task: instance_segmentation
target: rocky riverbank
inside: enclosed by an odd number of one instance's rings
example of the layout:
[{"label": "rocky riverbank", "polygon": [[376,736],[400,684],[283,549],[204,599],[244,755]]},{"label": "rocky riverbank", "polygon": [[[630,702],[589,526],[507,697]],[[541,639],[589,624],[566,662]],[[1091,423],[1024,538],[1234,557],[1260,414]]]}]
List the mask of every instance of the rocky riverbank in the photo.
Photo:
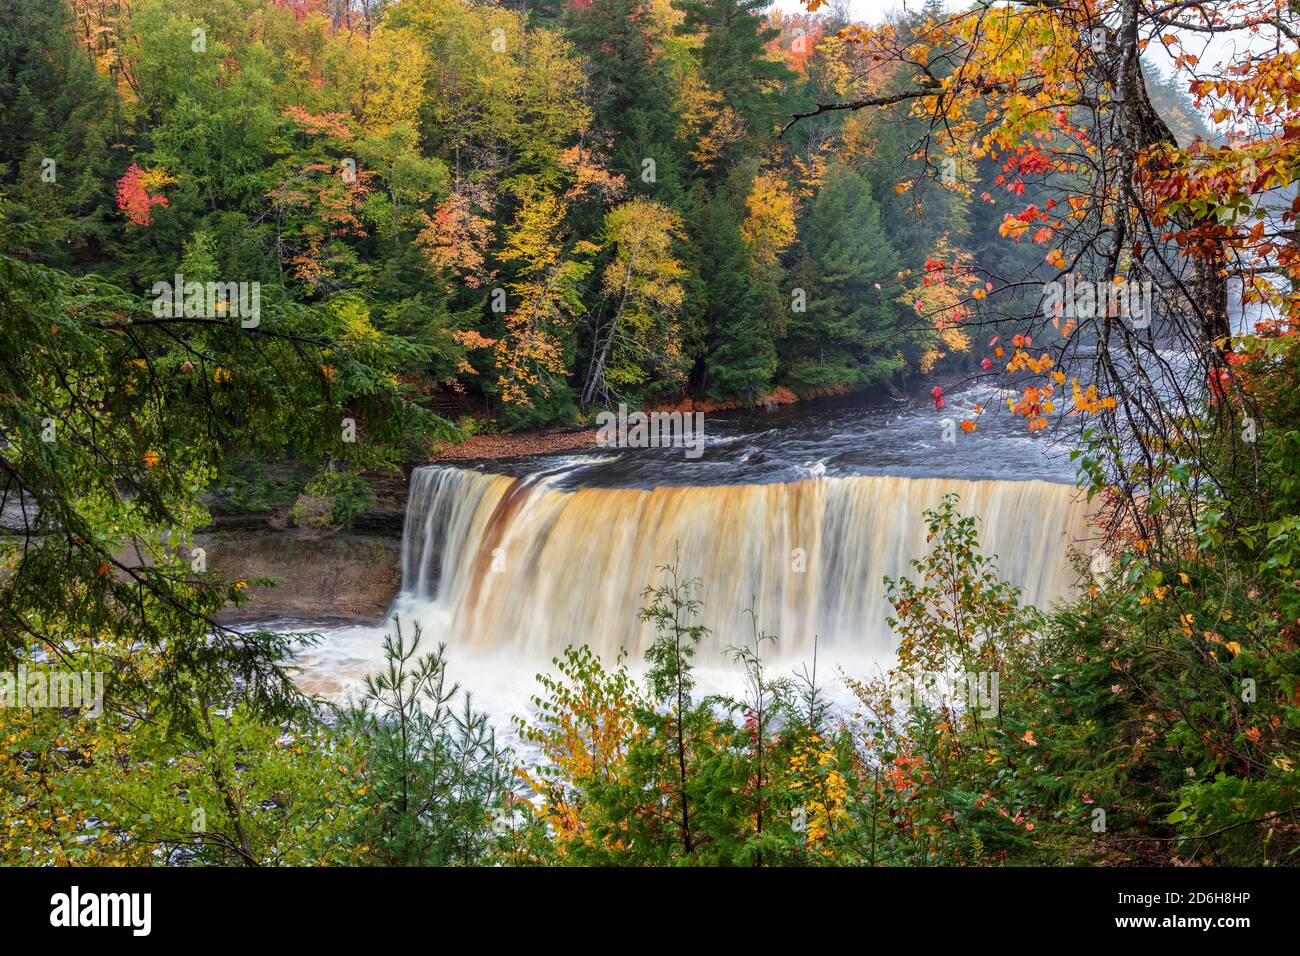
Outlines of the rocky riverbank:
[{"label": "rocky riverbank", "polygon": [[276,579],[276,586],[250,585],[247,592],[251,600],[236,607],[228,607],[219,617],[225,623],[240,623],[288,618],[316,623],[375,623],[383,619],[401,584],[401,536],[289,529],[215,531],[199,536],[199,544],[207,550],[210,570],[227,580]]},{"label": "rocky riverbank", "polygon": [[597,429],[571,429],[571,430],[483,435],[476,435],[460,445],[447,447],[434,456],[433,461],[462,461],[520,457],[595,446]]},{"label": "rocky riverbank", "polygon": [[375,501],[357,516],[349,530],[291,527],[288,501],[260,513],[224,513],[216,506],[212,527],[199,536],[198,544],[207,550],[209,569],[225,580],[276,579],[276,586],[251,585],[247,592],[251,600],[236,607],[228,607],[219,617],[226,624],[289,618],[316,623],[376,623],[383,618],[401,586],[401,544],[408,476],[404,473],[377,472],[363,475],[375,493]]}]

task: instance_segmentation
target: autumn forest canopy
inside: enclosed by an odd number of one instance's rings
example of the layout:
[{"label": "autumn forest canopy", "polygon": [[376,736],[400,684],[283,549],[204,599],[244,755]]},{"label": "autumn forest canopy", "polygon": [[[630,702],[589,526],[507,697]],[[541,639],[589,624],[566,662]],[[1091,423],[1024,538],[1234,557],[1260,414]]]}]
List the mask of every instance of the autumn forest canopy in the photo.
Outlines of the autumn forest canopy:
[{"label": "autumn forest canopy", "polygon": [[[1300,848],[1300,393],[1296,392],[1300,146],[1300,11],[1292,0],[1038,0],[925,6],[868,24],[820,0],[792,13],[752,0],[12,0],[0,25],[0,665],[108,674],[103,716],[90,721],[59,707],[0,707],[0,864],[860,865],[1291,864]],[[603,660],[579,639],[555,658],[512,726],[517,752],[451,680],[456,652],[400,622],[362,699],[340,708],[303,696],[288,665],[320,636],[229,625],[223,614],[248,603],[250,581],[209,572],[197,536],[213,522],[214,494],[256,511],[271,489],[265,464],[292,462],[297,524],[345,531],[374,500],[374,475],[419,465],[473,437],[577,431],[613,407],[729,412],[844,396],[923,403],[938,435],[954,393],[975,384],[994,396],[958,418],[964,435],[1010,419],[1018,435],[1066,448],[1090,517],[1088,541],[1027,560],[1072,563],[1079,584],[1055,606],[1033,608],[981,545],[982,525],[951,495],[920,515],[928,548],[907,577],[872,581],[889,607],[897,657],[888,673],[775,675],[764,655],[781,638],[754,614],[727,653],[743,690],[725,699],[698,692],[692,659],[708,637],[694,580],[670,563],[626,612],[658,635],[642,661]],[[898,703],[899,689],[932,675],[999,675],[998,708]],[[831,680],[856,701],[848,714],[827,703]]]}]

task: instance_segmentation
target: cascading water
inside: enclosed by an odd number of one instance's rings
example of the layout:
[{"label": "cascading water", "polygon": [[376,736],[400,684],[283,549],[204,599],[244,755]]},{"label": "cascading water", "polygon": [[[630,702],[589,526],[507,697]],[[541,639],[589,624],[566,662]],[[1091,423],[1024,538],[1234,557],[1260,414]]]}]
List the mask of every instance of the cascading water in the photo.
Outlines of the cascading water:
[{"label": "cascading water", "polygon": [[[700,690],[734,692],[740,674],[725,649],[750,637],[750,606],[760,629],[779,638],[763,655],[788,674],[816,657],[860,676],[891,664],[897,639],[890,633],[883,577],[912,574],[910,563],[928,550],[922,512],[956,491],[963,513],[980,515],[980,542],[1006,579],[1024,588],[1024,599],[1044,608],[1067,594],[1074,581],[1067,556],[1069,543],[1086,540],[1086,506],[1068,480],[1074,470],[1063,455],[1010,420],[982,417],[978,431],[946,441],[943,421],[925,406],[845,401],[709,420],[707,454],[695,461],[678,448],[607,450],[490,463],[493,474],[467,467],[426,466],[412,473],[402,547],[403,587],[392,609],[409,637],[418,624],[428,650],[445,641],[451,677],[473,691],[475,702],[509,738],[509,716],[527,711],[537,675],[569,644],[588,644],[608,662],[622,648],[638,671],[653,630],[638,619],[645,587],[665,583],[660,568],[680,554],[679,575],[700,580],[701,620],[712,632],[696,657]],[[364,677],[381,669],[389,623],[335,628],[298,658],[303,689],[337,698],[357,693]],[[949,395],[947,411],[956,421],[1008,397],[986,388]],[[840,682],[823,666],[820,681],[833,696]]]},{"label": "cascading water", "polygon": [[831,658],[886,658],[893,649],[882,577],[909,574],[909,564],[927,550],[922,512],[937,505],[948,491],[960,494],[962,512],[981,516],[980,537],[986,553],[996,554],[1002,576],[1025,589],[1025,600],[1043,607],[1067,593],[1073,578],[1066,556],[1068,543],[1084,537],[1085,507],[1072,486],[1052,482],[852,476],[767,484],[561,490],[555,478],[512,478],[434,465],[416,470],[412,477],[403,544],[403,592],[397,607],[404,618],[444,620],[456,649],[493,651],[544,664],[569,644],[587,643],[607,657],[624,647],[639,660],[654,632],[637,618],[644,587],[665,580],[658,568],[679,558],[679,576],[701,581],[702,620],[713,632],[700,653],[701,662],[720,661],[723,650],[749,633],[746,609],[753,607],[759,628],[778,637],[777,656],[796,660],[811,657],[814,637]]}]

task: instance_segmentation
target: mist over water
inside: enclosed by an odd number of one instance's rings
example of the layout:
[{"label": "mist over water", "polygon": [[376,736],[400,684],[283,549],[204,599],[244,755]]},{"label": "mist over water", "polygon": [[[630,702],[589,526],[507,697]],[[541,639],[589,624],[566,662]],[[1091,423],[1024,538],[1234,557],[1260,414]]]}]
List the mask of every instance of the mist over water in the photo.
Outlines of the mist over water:
[{"label": "mist over water", "polygon": [[[734,690],[740,672],[728,661],[727,648],[749,638],[751,606],[760,629],[779,638],[765,653],[780,670],[795,671],[818,655],[819,676],[833,693],[835,664],[858,675],[890,665],[894,648],[882,577],[904,575],[927,548],[922,512],[956,491],[964,513],[979,515],[983,550],[996,555],[1003,577],[1024,588],[1025,600],[1046,608],[1075,584],[1067,546],[1087,539],[1086,506],[1069,480],[1073,471],[1063,453],[1006,416],[982,418],[978,431],[942,441],[942,420],[971,417],[975,404],[1001,401],[992,389],[972,389],[952,397],[942,414],[922,403],[864,405],[844,399],[760,415],[708,416],[705,457],[689,461],[680,449],[604,449],[458,467],[430,465],[412,474],[402,548],[403,585],[392,610],[408,628],[419,622],[429,649],[446,641],[452,677],[474,692],[476,705],[504,722],[512,714],[525,712],[538,673],[569,644],[589,644],[610,663],[621,647],[637,671],[654,630],[636,617],[645,587],[665,582],[658,568],[679,556],[681,577],[700,579],[701,620],[712,632],[698,653],[700,692]],[[348,696],[381,664],[384,627],[335,628],[299,660],[305,689],[334,697]]]}]

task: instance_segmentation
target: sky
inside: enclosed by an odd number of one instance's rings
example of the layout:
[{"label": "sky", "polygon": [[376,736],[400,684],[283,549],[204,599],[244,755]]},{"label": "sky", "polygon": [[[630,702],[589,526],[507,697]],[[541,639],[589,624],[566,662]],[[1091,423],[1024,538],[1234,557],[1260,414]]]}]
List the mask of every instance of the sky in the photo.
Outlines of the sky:
[{"label": "sky", "polygon": [[[923,0],[849,0],[849,10],[854,19],[871,23],[880,22],[887,11],[906,8],[912,10],[919,9],[923,4]],[[804,8],[800,0],[775,0],[774,6],[786,12],[802,12]],[[945,7],[953,7],[953,3],[945,3]]]},{"label": "sky", "polygon": [[[1250,44],[1249,38],[1234,32],[1207,37],[1201,36],[1191,41],[1187,49],[1199,55],[1205,68],[1216,62],[1232,62],[1237,51],[1245,49],[1248,44],[1258,47],[1259,43]],[[848,0],[849,12],[855,20],[874,24],[882,21],[885,14],[891,11],[906,9],[916,11],[924,5],[924,0]],[[1166,75],[1172,68],[1172,57],[1168,56],[1160,45],[1153,43],[1143,55],[1148,64],[1158,66]],[[774,0],[773,7],[786,12],[803,12],[805,8],[800,0]],[[969,0],[944,0],[944,7],[949,10],[956,10],[970,6]]]}]

